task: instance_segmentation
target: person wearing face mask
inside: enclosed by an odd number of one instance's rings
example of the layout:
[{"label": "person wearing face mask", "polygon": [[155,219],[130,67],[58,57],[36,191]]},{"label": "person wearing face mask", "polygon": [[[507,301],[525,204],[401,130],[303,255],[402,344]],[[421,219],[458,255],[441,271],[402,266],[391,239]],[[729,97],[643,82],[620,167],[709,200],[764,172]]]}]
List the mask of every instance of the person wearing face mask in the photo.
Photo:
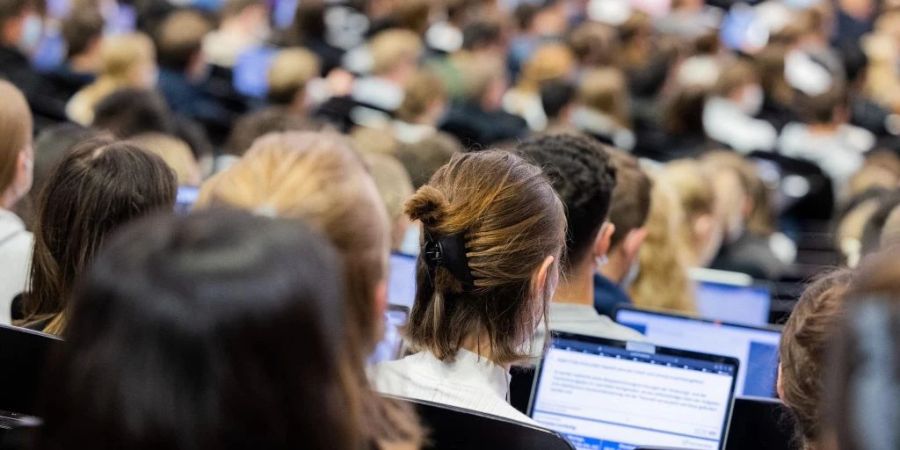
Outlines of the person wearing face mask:
[{"label": "person wearing face mask", "polygon": [[30,257],[33,245],[33,235],[27,231],[21,219],[9,210],[28,193],[31,187],[33,173],[32,118],[25,98],[19,90],[8,82],[0,80],[0,96],[3,100],[0,110],[0,268],[0,324],[10,324],[10,306],[13,298],[25,290]]},{"label": "person wearing face mask", "polygon": [[706,102],[703,115],[703,125],[708,137],[744,154],[754,151],[771,151],[777,142],[777,131],[767,122],[754,118],[761,110],[765,96],[760,85],[760,79],[752,64],[744,61],[738,61],[724,69],[720,76],[711,96]]},{"label": "person wearing face mask", "polygon": [[55,98],[51,95],[53,90],[48,88],[46,80],[31,67],[29,56],[35,49],[42,36],[42,20],[38,13],[37,0],[0,0],[0,77],[7,80],[20,89],[27,98],[38,127],[65,119],[63,100]]},{"label": "person wearing face mask", "polygon": [[611,161],[616,170],[616,186],[612,193],[609,217],[609,221],[615,228],[610,240],[606,263],[599,266],[594,276],[594,306],[598,313],[612,317],[617,306],[632,303],[628,290],[639,274],[640,268],[638,256],[641,247],[647,236],[646,222],[650,211],[652,182],[648,176],[640,167],[637,160],[623,151],[613,149],[609,151]]},{"label": "person wearing face mask", "polygon": [[257,0],[230,0],[225,3],[220,15],[221,19],[219,28],[207,34],[203,41],[203,51],[209,63],[213,65],[225,68],[233,68],[239,56],[248,51],[263,45],[271,33],[269,22],[269,10],[265,2],[261,2]]}]

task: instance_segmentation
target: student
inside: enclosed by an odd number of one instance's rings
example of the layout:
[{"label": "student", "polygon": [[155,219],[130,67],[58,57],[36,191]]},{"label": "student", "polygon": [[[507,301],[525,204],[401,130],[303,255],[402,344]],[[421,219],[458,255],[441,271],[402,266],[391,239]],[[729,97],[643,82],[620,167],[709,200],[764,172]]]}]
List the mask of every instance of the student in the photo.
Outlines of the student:
[{"label": "student", "polygon": [[339,253],[347,287],[345,299],[344,351],[351,355],[351,367],[346,375],[359,384],[366,414],[365,436],[383,449],[403,448],[407,445],[417,445],[422,435],[411,413],[393,403],[378,398],[369,388],[364,369],[365,361],[383,335],[384,313],[387,306],[387,267],[390,242],[388,219],[376,187],[363,162],[341,136],[325,133],[290,132],[268,135],[256,141],[251,149],[235,164],[211,178],[202,187],[196,208],[235,207],[267,215],[302,219],[327,236]]},{"label": "student", "polygon": [[789,409],[794,420],[796,439],[805,450],[822,450],[823,428],[820,421],[823,403],[822,392],[823,386],[822,377],[826,369],[826,356],[829,340],[843,314],[845,297],[854,279],[854,273],[848,270],[837,270],[820,278],[806,288],[787,322],[783,331],[779,354],[780,360],[777,387],[779,397]]},{"label": "student", "polygon": [[61,22],[60,31],[62,37],[66,44],[66,60],[47,75],[48,82],[53,86],[56,95],[63,99],[69,99],[82,89],[94,82],[97,74],[101,69],[101,44],[105,22],[104,18],[98,8],[87,7],[73,9],[68,17]]},{"label": "student", "polygon": [[600,68],[586,72],[580,82],[577,93],[576,108],[573,112],[571,120],[573,126],[604,144],[611,145],[629,152],[635,145],[635,136],[630,127],[630,110],[626,80],[624,74],[620,70],[611,68]]},{"label": "student", "polygon": [[105,37],[101,45],[100,54],[101,63],[97,80],[78,92],[67,104],[66,112],[69,119],[86,127],[93,123],[95,106],[107,96],[117,90],[125,88],[145,89],[150,90],[155,88],[157,73],[155,50],[152,42],[149,37],[141,33]]},{"label": "student", "polygon": [[525,64],[516,86],[507,91],[503,98],[503,107],[505,111],[521,117],[527,121],[529,128],[533,131],[544,131],[548,124],[548,118],[541,103],[540,92],[541,85],[546,82],[565,79],[575,73],[575,57],[569,48],[562,44],[546,44],[535,49],[533,53]]},{"label": "student", "polygon": [[317,56],[305,48],[299,47],[281,49],[275,56],[267,73],[268,88],[267,95],[268,104],[285,108],[291,112],[306,116],[309,112],[312,101],[311,93],[307,88],[310,82],[318,78],[320,71],[320,64]]},{"label": "student", "polygon": [[0,268],[0,318],[0,324],[10,324],[10,306],[14,297],[25,290],[29,262],[33,244],[32,234],[27,231],[21,219],[9,210],[27,194],[32,184],[34,154],[32,146],[32,119],[25,96],[10,83],[0,80],[0,98],[4,99],[0,111]]},{"label": "student", "polygon": [[562,262],[561,281],[549,309],[549,325],[551,330],[568,332],[620,340],[641,340],[642,336],[629,328],[616,324],[607,316],[598,314],[594,308],[594,274],[605,265],[607,256],[616,227],[607,220],[612,194],[617,182],[616,170],[611,161],[609,154],[602,146],[586,136],[561,134],[539,136],[520,143],[516,150],[518,154],[540,167],[547,175],[565,207],[567,223],[566,255]]},{"label": "student", "polygon": [[724,237],[724,228],[721,211],[724,209],[721,201],[724,197],[717,191],[710,181],[710,175],[698,161],[685,159],[670,163],[664,167],[659,176],[664,179],[667,186],[671,187],[683,213],[682,220],[679,224],[679,235],[685,255],[685,260],[690,268],[707,267],[718,252]]},{"label": "student", "polygon": [[422,246],[417,265],[417,291],[407,330],[407,339],[418,352],[401,360],[383,363],[371,369],[370,375],[376,389],[386,394],[425,400],[468,409],[527,423],[534,423],[508,403],[510,365],[529,359],[528,344],[545,316],[559,278],[558,267],[565,241],[565,217],[563,207],[551,185],[538,168],[509,153],[496,150],[457,155],[408,201],[406,210],[411,219],[422,221]]},{"label": "student", "polygon": [[416,144],[433,136],[437,131],[437,125],[445,114],[447,105],[447,92],[440,78],[431,72],[424,70],[420,70],[409,81],[405,87],[405,93],[403,101],[397,111],[397,118],[392,125],[394,135],[398,141],[408,144]]},{"label": "student", "polygon": [[96,251],[110,233],[127,222],[155,211],[173,211],[176,193],[175,177],[162,159],[130,144],[116,142],[105,137],[81,142],[68,153],[54,170],[41,194],[30,277],[30,286],[23,303],[24,319],[19,325],[58,335],[65,331],[69,312],[69,305],[76,278],[89,269]]},{"label": "student", "polygon": [[128,140],[139,147],[162,158],[174,173],[178,187],[188,186],[193,187],[198,187],[202,181],[201,169],[194,157],[188,144],[176,137],[160,133],[146,133],[134,137]]},{"label": "student", "polygon": [[270,11],[266,3],[253,0],[226,0],[222,6],[218,28],[208,33],[203,39],[202,46],[204,55],[210,64],[225,68],[231,68],[242,54],[255,49],[264,44],[271,33],[269,22]]},{"label": "student", "polygon": [[433,174],[450,160],[452,156],[463,151],[461,144],[452,136],[446,133],[439,132],[415,144],[401,144],[397,150],[397,157],[404,166],[409,174],[415,190],[428,183]]},{"label": "student", "polygon": [[611,162],[616,170],[616,186],[612,193],[609,217],[609,221],[615,228],[610,240],[606,263],[599,267],[594,276],[594,307],[601,314],[612,317],[617,305],[627,305],[632,303],[628,291],[640,271],[639,252],[648,235],[647,222],[651,206],[652,181],[639,165],[637,160],[621,150],[609,149]]},{"label": "student", "polygon": [[364,155],[364,159],[368,166],[373,179],[387,211],[389,222],[391,226],[391,252],[400,251],[410,225],[410,221],[404,210],[404,203],[413,195],[414,190],[409,176],[402,164],[395,158],[389,155],[372,153]]},{"label": "student", "polygon": [[179,218],[155,216],[119,232],[99,254],[74,297],[71,320],[66,332],[66,348],[51,361],[42,418],[36,449],[51,450],[76,447],[102,449],[296,448],[353,450],[364,448],[353,386],[344,384],[340,373],[346,357],[341,350],[342,282],[337,254],[320,236],[301,223],[260,217],[233,211],[220,211]]},{"label": "student", "polygon": [[755,119],[754,116],[760,112],[764,101],[764,95],[759,76],[751,63],[739,60],[724,68],[710,98],[706,102],[703,112],[703,123],[705,131],[712,139],[722,143],[735,150],[744,154],[754,151],[770,151],[774,149],[777,137],[774,127],[764,120]]}]

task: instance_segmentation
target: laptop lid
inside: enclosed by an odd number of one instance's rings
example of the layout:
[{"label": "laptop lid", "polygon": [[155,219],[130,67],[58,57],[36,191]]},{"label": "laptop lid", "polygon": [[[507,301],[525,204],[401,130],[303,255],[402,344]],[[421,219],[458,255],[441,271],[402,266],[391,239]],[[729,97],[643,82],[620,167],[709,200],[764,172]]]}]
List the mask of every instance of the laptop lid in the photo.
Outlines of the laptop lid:
[{"label": "laptop lid", "polygon": [[649,341],[657,344],[700,352],[732,356],[740,361],[736,389],[736,395],[766,397],[776,397],[776,383],[778,359],[778,350],[781,334],[777,329],[751,326],[709,320],[669,313],[644,310],[628,306],[617,308],[615,319],[618,323],[635,329],[645,335]]},{"label": "laptop lid", "polygon": [[678,447],[699,450],[721,450],[724,443],[739,362],[736,358],[684,351],[641,343],[629,343],[566,333],[554,333],[538,371],[529,411],[531,417],[539,423],[566,436],[577,449],[632,450],[640,446]]},{"label": "laptop lid", "polygon": [[407,325],[410,309],[402,305],[389,305],[388,309],[385,314],[385,329],[383,338],[376,347],[369,359],[369,364],[375,364],[400,358],[403,351],[403,344],[402,329]]},{"label": "laptop lid", "polygon": [[729,322],[758,326],[768,325],[772,299],[772,288],[768,283],[756,280],[745,274],[735,272],[719,271],[707,269],[693,269],[690,274],[695,283],[696,299],[698,311],[702,317]]},{"label": "laptop lid", "polygon": [[734,401],[732,416],[729,428],[726,450],[754,450],[758,449],[775,450],[793,450],[794,446],[794,424],[793,417],[782,403],[775,399],[752,397],[737,397]]}]

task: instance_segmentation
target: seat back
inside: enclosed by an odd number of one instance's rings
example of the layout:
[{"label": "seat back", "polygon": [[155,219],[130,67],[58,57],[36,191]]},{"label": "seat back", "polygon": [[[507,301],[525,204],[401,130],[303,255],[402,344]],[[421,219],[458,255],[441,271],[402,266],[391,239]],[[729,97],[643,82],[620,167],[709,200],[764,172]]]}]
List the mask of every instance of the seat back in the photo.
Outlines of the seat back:
[{"label": "seat back", "polygon": [[523,450],[574,450],[573,446],[559,434],[550,430],[498,417],[459,408],[422,401],[406,399],[395,399],[409,404],[417,411],[423,423],[429,432],[429,442],[423,449],[438,450],[489,450],[505,448]]},{"label": "seat back", "polygon": [[749,397],[739,397],[735,399],[725,450],[749,450],[753,449],[780,450],[792,450],[793,424],[792,417],[781,402],[772,399]]},{"label": "seat back", "polygon": [[15,327],[0,325],[0,410],[18,413],[31,414],[35,412],[36,401],[41,384],[47,358],[53,349],[61,345],[62,341],[52,336],[29,330]]}]

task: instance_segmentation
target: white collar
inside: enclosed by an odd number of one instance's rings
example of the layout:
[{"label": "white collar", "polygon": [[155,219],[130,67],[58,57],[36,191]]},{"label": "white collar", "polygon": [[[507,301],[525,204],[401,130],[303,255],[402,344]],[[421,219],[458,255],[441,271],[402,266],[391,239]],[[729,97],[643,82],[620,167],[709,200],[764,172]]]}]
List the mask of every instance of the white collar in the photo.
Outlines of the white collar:
[{"label": "white collar", "polygon": [[405,95],[403,88],[392,82],[386,79],[377,77],[367,77],[356,80],[353,85],[352,94],[353,99],[389,111],[394,111],[400,107]]},{"label": "white collar", "polygon": [[431,370],[445,375],[447,379],[452,379],[459,383],[474,386],[482,386],[502,398],[508,399],[510,375],[508,371],[502,367],[477,354],[464,349],[459,349],[453,361],[440,361],[428,350],[413,356],[420,357],[422,363],[429,366]]}]

